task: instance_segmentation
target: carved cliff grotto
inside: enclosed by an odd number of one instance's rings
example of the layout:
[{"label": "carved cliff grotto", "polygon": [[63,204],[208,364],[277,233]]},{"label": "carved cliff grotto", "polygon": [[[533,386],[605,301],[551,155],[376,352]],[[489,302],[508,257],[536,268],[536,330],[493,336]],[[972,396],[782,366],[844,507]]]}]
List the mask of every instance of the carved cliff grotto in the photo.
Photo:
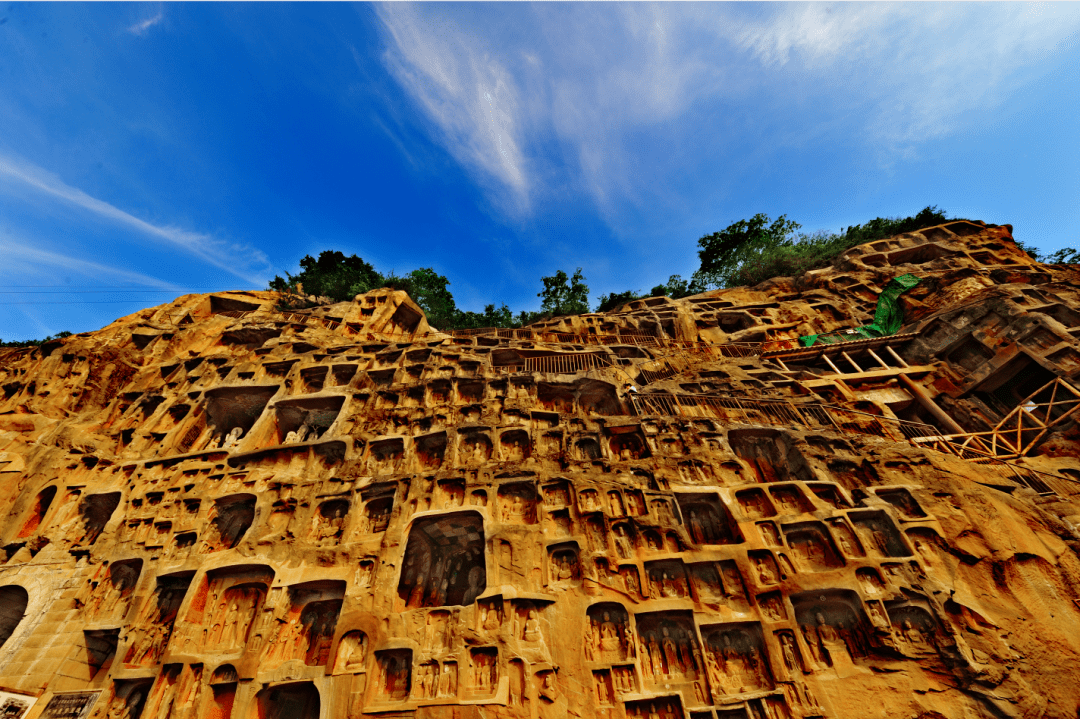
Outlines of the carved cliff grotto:
[{"label": "carved cliff grotto", "polygon": [[[1080,389],[1080,270],[1036,263],[1015,246],[1008,227],[956,222],[849,249],[831,267],[753,287],[633,301],[610,312],[552,319],[518,330],[437,331],[405,293],[379,289],[343,303],[283,314],[269,291],[185,296],[91,332],[0,355],[0,691],[21,698],[4,717],[132,719],[352,719],[364,716],[433,718],[786,719],[1076,717],[1080,706]],[[895,300],[904,317],[898,332],[869,337],[845,331],[870,323],[885,286],[903,274],[919,279]]]}]

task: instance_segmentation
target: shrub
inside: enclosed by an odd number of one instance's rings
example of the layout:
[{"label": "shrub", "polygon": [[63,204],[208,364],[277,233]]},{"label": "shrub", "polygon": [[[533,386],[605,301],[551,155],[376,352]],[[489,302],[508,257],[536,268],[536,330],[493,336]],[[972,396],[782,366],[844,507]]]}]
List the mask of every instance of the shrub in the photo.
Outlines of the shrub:
[{"label": "shrub", "polygon": [[830,265],[840,253],[857,245],[949,222],[950,218],[936,206],[928,206],[915,215],[904,218],[877,218],[866,223],[845,228],[840,234],[821,231],[810,234],[796,232],[801,226],[782,215],[773,222],[764,214],[755,215],[751,220],[741,220],[716,233],[702,237],[699,241],[701,266],[694,276],[694,282],[707,287],[753,286],[774,277],[793,276]]}]

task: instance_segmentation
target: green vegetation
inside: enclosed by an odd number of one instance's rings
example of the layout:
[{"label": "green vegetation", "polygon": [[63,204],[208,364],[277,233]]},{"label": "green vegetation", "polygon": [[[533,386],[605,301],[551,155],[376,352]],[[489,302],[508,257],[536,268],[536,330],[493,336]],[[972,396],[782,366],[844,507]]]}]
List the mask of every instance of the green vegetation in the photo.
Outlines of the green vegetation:
[{"label": "green vegetation", "polygon": [[[1048,264],[1080,264],[1080,251],[1073,248],[1063,248],[1047,255],[1042,255],[1036,254],[1035,257],[1038,261]],[[1027,251],[1031,254],[1027,247],[1022,247]]]},{"label": "green vegetation", "polygon": [[[877,218],[836,233],[824,231],[801,233],[801,225],[782,215],[774,220],[761,213],[698,239],[700,267],[688,282],[679,275],[671,275],[666,283],[656,285],[648,293],[632,290],[599,295],[596,311],[605,312],[637,299],[666,296],[677,299],[715,288],[753,286],[775,277],[790,277],[830,265],[839,254],[854,246],[961,219],[948,217],[942,209],[930,205],[911,217]],[[404,290],[423,308],[432,326],[445,330],[484,327],[517,328],[542,319],[589,312],[588,286],[581,267],[570,277],[562,270],[542,279],[540,312],[521,311],[515,315],[507,305],[488,304],[481,313],[457,309],[448,279],[429,268],[420,268],[401,276],[382,273],[356,255],[347,256],[337,251],[324,251],[316,258],[306,255],[300,262],[300,273],[273,278],[270,289],[295,292],[301,284],[303,294],[340,302],[370,290],[385,287]],[[1043,257],[1036,249],[1018,242],[1019,247],[1037,260],[1050,263],[1080,263],[1080,252],[1067,248]],[[286,306],[294,308],[314,304],[298,298],[286,298]]]},{"label": "green vegetation", "polygon": [[560,269],[554,276],[541,278],[545,287],[537,296],[542,298],[541,312],[553,316],[581,314],[589,312],[588,294],[589,290],[588,286],[584,284],[585,279],[582,273],[582,268],[578,267],[568,285],[568,278],[565,272]]},{"label": "green vegetation", "polygon": [[[488,304],[481,313],[459,310],[449,287],[450,281],[430,268],[419,268],[402,276],[381,273],[357,255],[346,256],[339,251],[326,250],[316,258],[308,255],[299,260],[301,271],[295,275],[286,272],[286,277],[275,276],[268,286],[273,290],[329,299],[334,302],[350,301],[357,294],[384,287],[404,291],[423,309],[431,326],[441,329],[461,329],[481,327],[519,327],[542,318],[589,312],[588,289],[580,267],[571,278],[561,269],[553,276],[541,278],[545,288],[537,295],[543,299],[540,312],[521,311],[516,319],[508,306]],[[318,303],[295,297],[285,296],[281,309],[297,309],[313,306]]]},{"label": "green vegetation", "polygon": [[18,341],[4,341],[0,338],[0,347],[16,347],[39,346],[48,342],[61,339],[72,336],[72,332],[63,331],[53,335],[48,336],[43,339],[37,339]]},{"label": "green vegetation", "polygon": [[615,309],[621,305],[634,300],[651,297],[666,296],[677,299],[705,291],[704,287],[695,280],[688,282],[678,274],[670,276],[667,283],[658,285],[652,288],[649,293],[640,293],[630,290],[620,293],[613,293],[609,295],[600,295],[598,299],[599,305],[596,312],[604,312]]},{"label": "green vegetation", "polygon": [[771,222],[766,215],[759,213],[749,220],[739,220],[721,231],[704,236],[698,240],[700,266],[693,276],[696,282],[707,287],[730,287],[757,283],[740,281],[745,269],[760,263],[762,258],[782,248],[792,247],[797,241],[794,237],[795,230],[801,228],[797,222],[788,221],[785,214]]},{"label": "green vegetation", "polygon": [[1062,248],[1052,253],[1046,254],[1041,253],[1036,247],[1017,240],[1016,245],[1033,259],[1046,264],[1080,264],[1080,251],[1073,248]]},{"label": "green vegetation", "polygon": [[959,218],[948,218],[944,211],[931,205],[913,216],[902,218],[877,218],[864,224],[848,227],[840,234],[821,231],[810,234],[796,232],[801,226],[782,215],[773,222],[764,214],[755,215],[750,221],[741,220],[716,233],[702,237],[698,242],[701,267],[694,275],[694,281],[708,288],[721,287],[752,286],[775,277],[794,276],[830,265],[840,253],[857,245],[945,223]]},{"label": "green vegetation", "polygon": [[[598,296],[596,312],[606,312],[637,299],[661,296],[677,299],[716,288],[752,286],[776,277],[790,277],[830,265],[839,254],[854,246],[962,219],[948,217],[942,209],[930,205],[913,216],[902,218],[876,218],[862,225],[847,227],[839,234],[820,231],[809,234],[797,232],[802,226],[783,215],[774,220],[761,213],[698,239],[700,266],[688,282],[676,273],[646,293],[630,290]],[[486,327],[517,328],[542,319],[590,312],[588,285],[580,267],[570,277],[562,270],[542,279],[540,312],[522,311],[515,315],[507,305],[486,304],[483,312],[460,311],[449,288],[450,281],[432,268],[419,268],[405,275],[383,274],[355,254],[348,256],[339,251],[326,250],[316,258],[308,255],[299,260],[300,273],[274,277],[269,288],[286,294],[280,309],[295,309],[315,306],[318,302],[300,298],[299,293],[336,302],[349,301],[358,294],[384,287],[406,291],[423,310],[432,326],[444,330]],[[1066,247],[1045,255],[1035,247],[1016,240],[1017,246],[1037,261],[1049,264],[1080,264],[1080,250]],[[36,346],[71,336],[72,332],[63,332],[38,340],[0,341],[0,347]]]}]

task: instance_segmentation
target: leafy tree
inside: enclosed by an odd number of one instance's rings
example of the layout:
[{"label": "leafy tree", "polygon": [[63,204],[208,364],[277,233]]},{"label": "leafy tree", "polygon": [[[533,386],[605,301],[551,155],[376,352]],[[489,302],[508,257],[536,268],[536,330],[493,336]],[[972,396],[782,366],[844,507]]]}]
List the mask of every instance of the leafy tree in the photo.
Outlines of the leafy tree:
[{"label": "leafy tree", "polygon": [[1014,242],[1018,248],[1024,252],[1032,259],[1036,261],[1042,261],[1042,256],[1036,246],[1028,244],[1020,240],[1014,240]]},{"label": "leafy tree", "polygon": [[798,223],[786,220],[786,214],[773,221],[765,214],[759,213],[749,220],[739,220],[721,231],[704,236],[698,240],[700,265],[692,280],[705,287],[730,287],[740,266],[765,251],[793,243],[792,234],[801,227]]},{"label": "leafy tree", "polygon": [[438,275],[433,268],[421,268],[412,271],[403,279],[407,280],[398,288],[407,291],[410,296],[424,311],[430,324],[438,328],[449,328],[456,327],[461,313],[457,308],[452,294],[448,288],[450,281],[444,276]]},{"label": "leafy tree", "polygon": [[[1073,248],[1062,248],[1050,254],[1036,258],[1043,262],[1050,264],[1080,264],[1080,251]],[[1021,249],[1028,251],[1026,247]]]},{"label": "leafy tree", "polygon": [[43,339],[34,339],[19,341],[4,341],[0,338],[0,347],[15,347],[38,346],[52,341],[61,339],[72,336],[73,333],[66,331],[62,331],[54,335],[47,336]]},{"label": "leafy tree", "polygon": [[688,282],[676,274],[670,276],[667,283],[658,285],[652,288],[649,293],[643,294],[630,290],[619,293],[603,294],[598,297],[599,305],[595,311],[599,312],[606,312],[614,309],[628,302],[647,297],[667,296],[678,299],[705,291],[704,287],[695,280]]},{"label": "leafy tree", "polygon": [[598,303],[597,312],[606,312],[616,308],[621,305],[634,300],[639,299],[643,296],[632,290],[628,290],[621,293],[602,294],[598,298]]},{"label": "leafy tree", "polygon": [[675,274],[670,276],[667,283],[658,285],[651,290],[649,296],[653,297],[660,296],[667,296],[674,299],[678,299],[705,291],[705,288],[699,284],[697,279],[693,279],[689,282],[682,279],[680,275]]},{"label": "leafy tree", "polygon": [[[904,218],[876,218],[863,225],[857,225],[846,228],[842,236],[849,247],[869,242],[946,223],[950,221],[945,212],[936,206],[928,206],[915,215]],[[951,218],[957,220],[962,218]]]},{"label": "leafy tree", "polygon": [[582,273],[582,268],[578,267],[572,277],[568,278],[567,274],[561,270],[557,271],[555,275],[541,278],[545,288],[537,296],[542,298],[541,311],[554,316],[586,313],[590,311],[588,297],[589,287],[584,284],[585,278]]},{"label": "leafy tree", "polygon": [[551,316],[550,314],[543,312],[539,312],[522,310],[519,313],[515,321],[514,327],[523,327],[534,322]]},{"label": "leafy tree", "polygon": [[357,294],[385,286],[385,279],[373,266],[354,254],[347,257],[340,251],[325,250],[317,258],[307,255],[300,260],[301,271],[295,275],[286,272],[286,279],[276,276],[270,283],[270,288],[279,291],[294,290],[300,283],[305,294],[321,297],[328,297],[336,302],[349,301]]},{"label": "leafy tree", "polygon": [[842,252],[857,245],[945,223],[950,221],[944,211],[934,206],[928,206],[915,215],[904,218],[877,218],[864,224],[847,227],[840,235],[823,231],[807,234],[794,232],[801,226],[782,217],[771,223],[767,216],[760,214],[748,221],[742,220],[717,233],[699,239],[701,265],[693,280],[703,286],[726,287],[751,286],[775,277],[796,276],[810,270],[828,266]]},{"label": "leafy tree", "polygon": [[[487,305],[482,313],[459,310],[449,287],[450,281],[432,268],[419,268],[400,276],[391,271],[383,274],[356,255],[347,256],[339,251],[328,250],[320,253],[318,258],[307,255],[300,260],[301,271],[295,275],[286,272],[286,278],[276,276],[270,283],[270,290],[295,292],[300,284],[304,294],[328,299],[333,302],[350,301],[355,295],[383,287],[405,291],[424,311],[431,325],[442,330],[484,327],[516,327],[539,318],[544,314],[523,312],[516,321],[510,308],[504,304],[497,308],[494,304]],[[292,299],[285,302],[288,307],[311,306],[310,302]],[[576,285],[570,289],[581,293],[581,288]],[[575,274],[575,281],[584,279]]]},{"label": "leafy tree", "polygon": [[459,311],[455,321],[454,328],[459,329],[487,327],[509,328],[519,326],[514,319],[512,311],[505,303],[498,308],[493,304],[487,304],[483,313],[479,313],[468,311]]}]

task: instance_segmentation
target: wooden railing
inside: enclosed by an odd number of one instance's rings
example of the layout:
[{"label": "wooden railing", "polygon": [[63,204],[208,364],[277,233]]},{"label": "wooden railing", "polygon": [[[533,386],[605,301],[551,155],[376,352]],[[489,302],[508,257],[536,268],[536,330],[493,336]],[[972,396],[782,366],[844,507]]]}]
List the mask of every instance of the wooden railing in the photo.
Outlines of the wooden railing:
[{"label": "wooden railing", "polygon": [[630,393],[631,403],[637,415],[661,414],[676,416],[703,417],[736,423],[791,427],[808,430],[834,430],[849,434],[872,436],[946,453],[984,467],[1006,480],[1029,488],[1041,494],[1056,494],[1064,496],[1080,496],[1080,482],[1075,481],[1005,461],[976,448],[955,442],[931,425],[879,416],[835,406],[812,403],[796,403],[784,400],[750,399],[706,395],[655,393]]},{"label": "wooden railing", "polygon": [[567,333],[528,328],[498,328],[490,327],[452,330],[447,333],[456,338],[470,338],[480,336],[494,336],[498,338],[589,345],[612,345],[625,344],[650,347],[658,344],[661,340],[653,335],[633,332],[599,333]]},{"label": "wooden railing", "polygon": [[493,365],[493,370],[505,372],[538,372],[562,374],[569,374],[612,366],[610,360],[604,355],[593,353],[563,353],[560,354],[529,358],[524,358],[522,362],[504,365]]},{"label": "wooden railing", "polygon": [[1080,391],[1064,379],[1056,378],[1026,398],[992,429],[987,431],[960,434],[944,435],[932,439],[948,442],[963,451],[971,451],[981,455],[1006,459],[1024,456],[1033,449],[1051,429],[1062,424],[1080,410]]}]

